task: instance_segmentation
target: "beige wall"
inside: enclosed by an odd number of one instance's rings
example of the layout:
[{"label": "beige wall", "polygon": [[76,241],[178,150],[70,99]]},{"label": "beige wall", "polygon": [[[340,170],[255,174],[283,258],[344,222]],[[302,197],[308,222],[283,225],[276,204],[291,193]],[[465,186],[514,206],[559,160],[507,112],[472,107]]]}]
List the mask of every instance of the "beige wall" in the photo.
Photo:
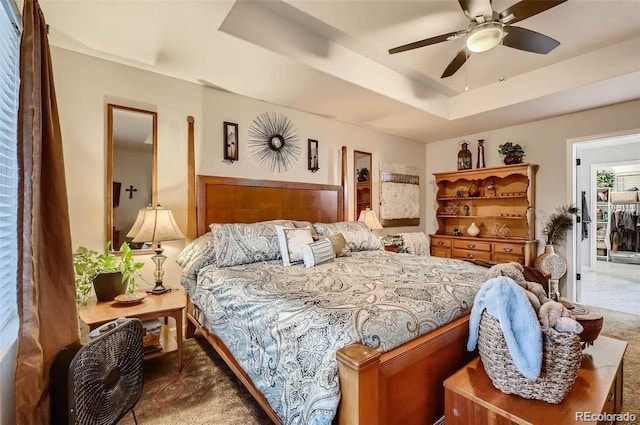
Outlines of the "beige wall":
[{"label": "beige wall", "polygon": [[[381,160],[419,167],[421,181],[425,182],[425,145],[415,142],[256,100],[232,94],[60,49],[52,48],[54,74],[63,138],[73,247],[84,246],[99,250],[105,243],[105,177],[106,103],[114,103],[158,112],[158,199],[163,206],[172,210],[179,226],[186,231],[186,155],[187,115],[195,116],[196,172],[200,174],[331,184],[340,184],[340,148],[346,144],[349,154],[349,176],[353,175],[353,149],[373,153],[374,205],[378,202],[378,167]],[[301,140],[302,151],[298,161],[293,168],[283,173],[274,173],[257,165],[247,149],[247,130],[257,115],[271,111],[283,113],[294,123]],[[240,140],[239,161],[232,164],[223,161],[223,121],[238,123]],[[178,285],[180,270],[174,260],[185,243],[178,241],[163,243],[168,260],[165,264],[165,284]],[[307,170],[307,138],[319,140],[319,171],[313,174]],[[145,257],[144,277],[153,282],[153,263]],[[422,225],[417,229],[424,230],[426,208],[424,197],[421,201]],[[353,217],[353,194],[349,193],[349,217]],[[392,233],[401,229],[387,229]]]},{"label": "beige wall", "polygon": [[[526,152],[525,161],[539,164],[536,182],[536,209],[551,213],[557,207],[572,201],[571,162],[571,143],[567,140],[583,137],[640,128],[640,100],[547,119],[543,120],[432,143],[427,145],[426,149],[427,193],[426,191],[427,217],[426,227],[428,233],[434,232],[437,225],[433,212],[436,207],[435,195],[436,189],[431,173],[456,169],[457,153],[461,147],[457,143],[463,139],[470,141],[470,148],[473,153],[473,163],[475,167],[478,139],[485,139],[485,158],[487,167],[502,165],[501,158],[497,153],[498,145],[508,141],[519,143]],[[567,276],[575,276],[571,266],[572,248],[570,235],[568,242],[559,247],[558,253],[568,259],[569,265]],[[571,285],[566,285],[566,277],[561,284],[563,294],[572,297]],[[541,223],[536,223],[537,239],[542,241]]]}]

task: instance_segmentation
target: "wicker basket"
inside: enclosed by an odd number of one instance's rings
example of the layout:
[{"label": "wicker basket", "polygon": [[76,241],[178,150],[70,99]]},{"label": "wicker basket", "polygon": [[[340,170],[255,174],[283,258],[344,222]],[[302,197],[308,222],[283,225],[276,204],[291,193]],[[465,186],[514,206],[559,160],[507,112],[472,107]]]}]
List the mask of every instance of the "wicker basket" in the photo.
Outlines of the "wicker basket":
[{"label": "wicker basket", "polygon": [[523,376],[515,366],[508,350],[499,322],[485,311],[482,315],[479,329],[478,346],[483,365],[494,386],[505,393],[518,395],[524,398],[540,400],[550,403],[556,404],[562,401],[571,388],[576,378],[582,355],[580,339],[578,335],[559,332],[553,329],[542,329],[543,337],[543,353],[541,373],[537,379],[531,380]]}]

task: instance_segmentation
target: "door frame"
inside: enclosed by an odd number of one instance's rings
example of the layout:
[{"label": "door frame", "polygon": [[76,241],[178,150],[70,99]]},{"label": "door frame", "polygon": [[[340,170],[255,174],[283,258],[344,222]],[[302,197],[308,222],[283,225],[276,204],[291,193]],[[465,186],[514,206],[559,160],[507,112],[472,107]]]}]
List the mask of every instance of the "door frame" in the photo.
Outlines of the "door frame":
[{"label": "door frame", "polygon": [[[567,139],[567,184],[572,190],[567,192],[568,197],[567,202],[573,203],[577,206],[581,206],[581,194],[578,189],[578,168],[577,161],[578,157],[577,152],[579,146],[583,144],[600,144],[607,146],[614,142],[618,144],[632,143],[637,141],[640,136],[640,128],[620,131]],[[576,279],[576,275],[580,270],[579,246],[581,233],[578,226],[573,229],[572,236],[571,275],[567,276],[567,297],[574,302],[580,302],[582,297],[580,281]]]}]

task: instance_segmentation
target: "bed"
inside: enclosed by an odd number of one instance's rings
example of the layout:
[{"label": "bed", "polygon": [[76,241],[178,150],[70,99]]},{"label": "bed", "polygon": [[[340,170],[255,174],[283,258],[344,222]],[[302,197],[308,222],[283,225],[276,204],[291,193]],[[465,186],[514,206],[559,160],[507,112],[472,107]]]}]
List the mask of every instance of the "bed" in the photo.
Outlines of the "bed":
[{"label": "bed", "polygon": [[[389,253],[382,250],[366,250],[308,270],[301,266],[283,267],[278,259],[218,269],[218,265],[205,265],[192,283],[185,283],[188,293],[186,338],[192,337],[196,329],[203,334],[276,424],[431,424],[441,419],[444,405],[443,381],[473,357],[465,349],[468,332],[468,313],[474,296],[484,279],[484,268],[463,261]],[[207,234],[209,223],[255,223],[286,218],[313,223],[344,222],[344,170],[342,185],[324,185],[204,176],[195,177],[193,155],[193,120],[190,119],[188,219],[188,237],[194,239]],[[269,351],[269,344],[291,345],[294,341],[330,355],[324,357],[302,356],[300,351],[285,353],[286,361]],[[306,384],[284,388],[280,378],[288,373]],[[329,390],[330,396],[310,396],[314,384]],[[318,364],[319,376],[311,376],[312,371],[293,364]],[[326,317],[317,315],[320,310],[333,312],[331,327],[322,322]],[[436,310],[436,319],[428,318],[415,310]],[[250,314],[261,311],[272,312],[271,317],[264,320]],[[415,279],[431,282],[432,290],[419,287]],[[275,324],[273,316],[286,316],[285,323]],[[313,319],[305,325],[299,317],[305,314]],[[240,340],[239,334],[250,335],[248,340]],[[428,298],[435,300],[436,304],[423,303]],[[286,364],[283,370],[277,370],[276,365]],[[405,304],[391,304],[401,298]],[[400,329],[401,336],[391,332]]]}]

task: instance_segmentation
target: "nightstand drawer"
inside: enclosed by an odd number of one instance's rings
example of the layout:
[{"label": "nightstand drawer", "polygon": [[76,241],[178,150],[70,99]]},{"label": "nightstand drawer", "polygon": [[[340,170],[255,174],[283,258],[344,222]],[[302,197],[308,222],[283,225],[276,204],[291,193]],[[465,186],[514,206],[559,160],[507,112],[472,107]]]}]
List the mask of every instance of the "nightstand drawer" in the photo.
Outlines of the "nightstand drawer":
[{"label": "nightstand drawer", "polygon": [[453,258],[466,259],[478,259],[491,260],[491,253],[483,251],[467,250],[453,248]]},{"label": "nightstand drawer", "polygon": [[523,255],[524,253],[524,244],[502,243],[493,243],[493,252],[496,254],[502,254]]},{"label": "nightstand drawer", "polygon": [[[491,243],[487,242],[480,241],[460,240],[455,240],[453,243],[453,248],[461,249],[465,250],[484,251],[491,252]],[[480,258],[485,258],[483,257],[477,257]],[[488,257],[485,259],[489,259]]]}]

